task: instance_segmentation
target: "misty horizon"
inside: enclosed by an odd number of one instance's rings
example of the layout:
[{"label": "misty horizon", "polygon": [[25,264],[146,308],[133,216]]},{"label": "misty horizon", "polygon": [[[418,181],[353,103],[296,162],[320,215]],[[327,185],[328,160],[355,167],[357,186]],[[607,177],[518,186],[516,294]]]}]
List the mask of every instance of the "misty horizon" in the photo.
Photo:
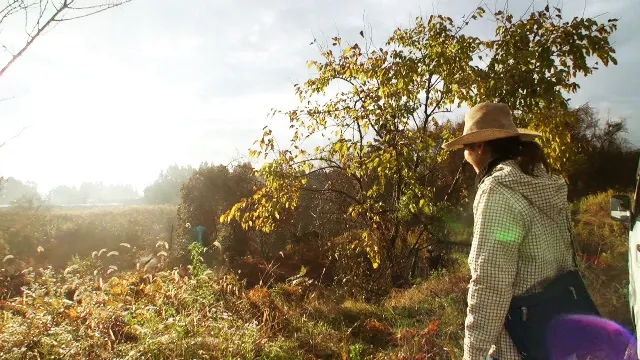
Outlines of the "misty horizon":
[{"label": "misty horizon", "polygon": [[[61,24],[43,36],[4,74],[0,91],[0,115],[0,143],[27,129],[0,150],[1,176],[36,182],[40,191],[45,193],[60,185],[79,186],[85,181],[109,184],[131,184],[139,193],[155,180],[159,171],[173,164],[196,166],[205,161],[223,165],[244,156],[267,124],[284,144],[289,137],[288,121],[282,117],[269,118],[270,109],[290,110],[299,105],[292,85],[314,76],[305,61],[318,59],[318,48],[309,44],[314,39],[323,42],[338,34],[346,41],[359,41],[361,30],[371,31],[372,41],[381,45],[395,28],[410,26],[416,16],[437,13],[457,18],[476,8],[477,2],[438,1],[430,4],[415,0],[399,3],[377,0],[325,4],[285,1],[276,5],[257,1],[231,6],[199,0],[192,1],[189,6],[178,6],[172,1],[135,0],[126,6],[89,18]],[[578,79],[581,87],[569,103],[575,107],[587,103],[615,119],[627,118],[630,142],[640,145],[640,82],[631,81],[639,60],[640,38],[636,36],[640,7],[635,0],[597,1],[562,5],[565,17],[606,15],[620,19],[612,40],[616,50],[617,66],[603,67],[587,78]],[[10,50],[19,44],[23,31],[7,24],[3,35]],[[492,23],[488,21],[468,30],[479,36],[493,33]],[[524,13],[529,5],[530,1],[508,4],[513,13]],[[460,109],[447,117],[458,118],[465,109]],[[533,1],[533,7],[544,7],[545,1]]]},{"label": "misty horizon", "polygon": [[[116,187],[121,186],[125,187],[129,186],[142,197],[144,194],[144,190],[151,185],[157,180],[159,174],[165,171],[172,166],[177,166],[181,168],[185,168],[189,167],[196,169],[207,162],[206,161],[195,165],[191,164],[170,164],[164,168],[160,169],[156,174],[156,177],[147,183],[136,186],[133,182],[111,183],[105,182],[101,180],[87,180],[71,183],[54,184],[45,188],[41,187],[40,184],[35,181],[28,179],[23,179],[7,174],[4,177],[5,180],[12,178],[25,184],[32,183],[37,186],[37,190],[40,195],[45,196],[56,188],[63,187],[78,188],[85,184],[98,184],[107,187]],[[226,164],[212,164],[215,165],[228,165]]]}]

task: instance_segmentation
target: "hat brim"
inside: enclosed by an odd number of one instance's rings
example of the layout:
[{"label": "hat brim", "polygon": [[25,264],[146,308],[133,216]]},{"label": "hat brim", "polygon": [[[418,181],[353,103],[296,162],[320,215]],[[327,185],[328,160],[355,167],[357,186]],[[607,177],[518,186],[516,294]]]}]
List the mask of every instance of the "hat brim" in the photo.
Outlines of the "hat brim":
[{"label": "hat brim", "polygon": [[520,129],[516,132],[502,129],[483,129],[485,130],[480,130],[463,135],[442,145],[444,149],[452,150],[461,148],[465,145],[484,142],[497,139],[519,136],[522,141],[533,141],[543,135],[533,130],[525,129]]}]

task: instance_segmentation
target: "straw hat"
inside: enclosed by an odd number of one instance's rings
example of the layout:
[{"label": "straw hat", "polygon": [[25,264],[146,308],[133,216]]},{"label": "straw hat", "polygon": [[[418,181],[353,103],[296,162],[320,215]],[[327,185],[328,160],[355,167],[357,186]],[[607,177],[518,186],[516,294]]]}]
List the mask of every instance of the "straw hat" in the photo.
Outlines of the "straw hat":
[{"label": "straw hat", "polygon": [[480,103],[471,108],[466,114],[464,120],[465,124],[464,128],[463,135],[449,142],[445,143],[442,147],[446,149],[458,149],[468,144],[479,143],[497,139],[518,136],[524,141],[533,141],[542,135],[540,133],[530,130],[517,128],[512,119],[510,108],[506,104],[498,103]]}]

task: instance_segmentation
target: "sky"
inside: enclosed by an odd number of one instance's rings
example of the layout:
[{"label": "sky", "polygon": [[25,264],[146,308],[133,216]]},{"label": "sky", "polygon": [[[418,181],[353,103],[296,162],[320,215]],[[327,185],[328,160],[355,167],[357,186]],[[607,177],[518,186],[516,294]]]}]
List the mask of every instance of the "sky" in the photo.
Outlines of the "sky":
[{"label": "sky", "polygon": [[[60,184],[77,185],[85,181],[101,181],[107,184],[132,184],[140,191],[155,180],[160,170],[174,163],[195,166],[204,161],[225,164],[246,156],[253,142],[260,137],[265,124],[275,128],[276,133],[286,137],[287,119],[268,117],[271,108],[287,110],[297,105],[292,85],[313,76],[305,62],[318,57],[317,48],[309,43],[315,38],[322,41],[338,34],[345,39],[358,39],[359,30],[370,29],[375,42],[381,45],[396,27],[410,25],[416,16],[440,13],[456,19],[477,7],[477,0],[388,0],[242,0],[234,1],[194,0],[135,0],[127,5],[87,18],[61,23],[34,42],[32,46],[0,79],[0,106],[0,143],[28,128],[0,150],[0,175],[36,182],[43,193]],[[640,83],[638,68],[640,56],[640,23],[640,2],[636,0],[587,0],[562,3],[565,16],[607,14],[598,19],[620,18],[618,30],[613,38],[619,66],[602,69],[581,81],[582,89],[572,96],[572,105],[588,102],[614,117],[626,117],[631,141],[640,145]],[[25,37],[18,23],[0,23],[0,42],[13,51]],[[530,1],[511,0],[508,7],[515,13],[524,12]],[[491,33],[491,24],[477,27],[478,32]],[[535,2],[540,9],[546,2]],[[4,65],[6,52],[0,59]]]}]

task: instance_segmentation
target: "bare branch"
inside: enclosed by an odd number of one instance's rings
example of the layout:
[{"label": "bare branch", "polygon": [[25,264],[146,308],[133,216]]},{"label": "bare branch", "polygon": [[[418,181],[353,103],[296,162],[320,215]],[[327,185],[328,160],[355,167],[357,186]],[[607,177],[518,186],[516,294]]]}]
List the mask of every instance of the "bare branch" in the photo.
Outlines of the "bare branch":
[{"label": "bare branch", "polygon": [[463,160],[463,161],[459,168],[449,189],[444,198],[444,202],[447,202],[449,197],[458,181],[459,181],[466,162],[466,160]]},{"label": "bare branch", "polygon": [[305,187],[301,187],[300,190],[307,191],[315,193],[335,193],[343,196],[347,198],[353,202],[358,204],[362,204],[362,201],[361,201],[354,196],[344,191],[335,188],[321,189],[316,189]]},{"label": "bare branch", "polygon": [[66,8],[64,4],[36,33],[36,34],[30,37],[30,38],[20,51],[14,55],[12,57],[9,61],[0,71],[0,76],[2,76],[7,69],[28,49],[35,40],[54,20],[54,19]]},{"label": "bare branch", "polygon": [[[72,6],[77,2],[74,0],[64,0],[57,2],[53,0],[39,0],[35,1],[21,0],[10,0],[0,11],[0,25],[8,18],[21,12],[24,14],[24,30],[27,36],[27,40],[20,50],[14,54],[4,45],[0,45],[12,56],[9,60],[0,70],[0,76],[19,58],[20,58],[36,39],[42,35],[49,29],[55,27],[56,23],[88,17],[125,4],[133,0],[120,0],[110,1],[103,4],[80,7],[81,6]],[[80,12],[85,11],[85,13],[78,15],[67,17],[65,16],[72,12]],[[50,15],[44,15],[50,12],[51,8],[55,11]],[[32,11],[35,15],[36,19],[29,15]],[[30,21],[34,23],[32,27]]]},{"label": "bare branch", "polygon": [[133,0],[123,0],[117,3],[94,6],[75,8],[68,8],[71,10],[77,10],[98,9],[93,11],[86,14],[81,15],[69,18],[64,18],[54,20],[58,22],[74,20],[78,19],[83,18],[97,14],[114,8],[125,4]]},{"label": "bare branch", "polygon": [[0,144],[0,148],[4,147],[7,143],[19,137],[28,127],[24,127],[19,133],[8,139],[2,143]]},{"label": "bare branch", "polygon": [[14,1],[9,1],[5,7],[0,10],[0,14],[8,13],[12,11],[12,9],[15,9],[15,5],[20,2],[22,1],[20,0],[12,0]]}]

